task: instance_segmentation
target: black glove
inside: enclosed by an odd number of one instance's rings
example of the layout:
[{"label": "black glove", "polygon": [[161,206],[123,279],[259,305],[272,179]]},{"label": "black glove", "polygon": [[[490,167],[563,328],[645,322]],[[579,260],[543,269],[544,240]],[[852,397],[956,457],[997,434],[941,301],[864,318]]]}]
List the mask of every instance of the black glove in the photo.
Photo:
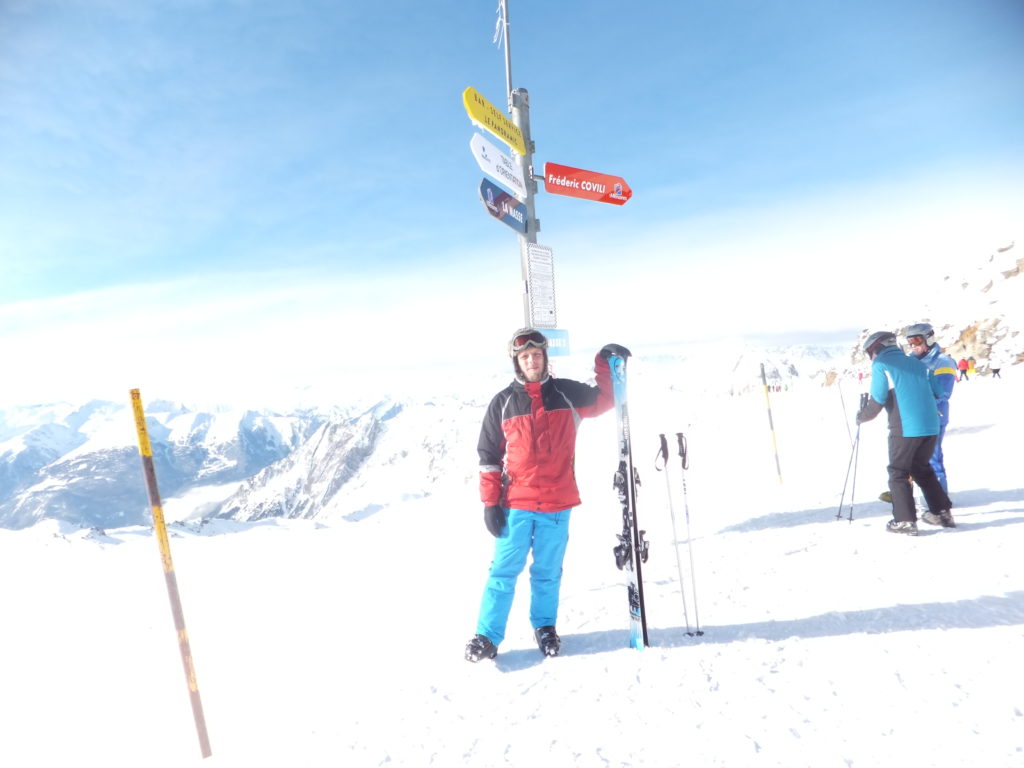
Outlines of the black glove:
[{"label": "black glove", "polygon": [[866,403],[859,411],[856,416],[856,421],[858,425],[873,419],[882,411],[884,405],[876,401],[872,398],[868,398]]},{"label": "black glove", "polygon": [[856,424],[859,425],[873,418],[874,414],[869,416],[867,409],[869,401],[869,393],[865,392],[860,394],[859,403],[859,410],[855,418]]},{"label": "black glove", "polygon": [[500,506],[494,505],[484,507],[484,518],[486,527],[491,534],[496,537],[500,536],[506,524],[506,515],[504,509]]},{"label": "black glove", "polygon": [[631,352],[622,345],[612,343],[606,345],[601,349],[599,354],[601,358],[606,359],[613,354],[625,359],[631,356]]}]

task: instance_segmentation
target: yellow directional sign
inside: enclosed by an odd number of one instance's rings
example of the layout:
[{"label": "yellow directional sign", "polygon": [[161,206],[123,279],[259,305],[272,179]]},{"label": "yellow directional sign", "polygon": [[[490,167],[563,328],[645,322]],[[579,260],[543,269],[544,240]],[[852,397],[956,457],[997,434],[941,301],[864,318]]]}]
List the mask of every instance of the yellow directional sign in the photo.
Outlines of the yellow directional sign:
[{"label": "yellow directional sign", "polygon": [[517,126],[500,110],[473,88],[469,86],[463,93],[463,102],[468,115],[471,120],[504,142],[521,155],[526,155],[526,148],[521,129]]}]

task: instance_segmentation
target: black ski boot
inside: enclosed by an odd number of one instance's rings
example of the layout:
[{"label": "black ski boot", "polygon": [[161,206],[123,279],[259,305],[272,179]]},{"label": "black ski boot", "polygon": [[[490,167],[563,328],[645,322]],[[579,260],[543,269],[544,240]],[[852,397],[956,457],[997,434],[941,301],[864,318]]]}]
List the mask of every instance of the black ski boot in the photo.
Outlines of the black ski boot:
[{"label": "black ski boot", "polygon": [[535,637],[541,652],[546,656],[557,656],[560,651],[560,639],[557,634],[554,626],[544,626],[535,629]]},{"label": "black ski boot", "polygon": [[497,647],[484,635],[476,634],[467,644],[465,650],[465,660],[475,663],[484,659],[493,659],[497,654]]}]

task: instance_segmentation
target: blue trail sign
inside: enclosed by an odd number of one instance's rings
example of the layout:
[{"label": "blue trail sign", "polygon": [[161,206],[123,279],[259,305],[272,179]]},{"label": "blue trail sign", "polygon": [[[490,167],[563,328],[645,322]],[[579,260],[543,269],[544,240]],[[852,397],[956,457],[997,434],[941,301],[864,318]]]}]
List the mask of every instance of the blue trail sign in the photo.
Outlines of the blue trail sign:
[{"label": "blue trail sign", "polygon": [[487,179],[482,179],[479,191],[480,197],[490,215],[524,235],[527,231],[527,210],[525,204],[519,203],[513,195]]}]

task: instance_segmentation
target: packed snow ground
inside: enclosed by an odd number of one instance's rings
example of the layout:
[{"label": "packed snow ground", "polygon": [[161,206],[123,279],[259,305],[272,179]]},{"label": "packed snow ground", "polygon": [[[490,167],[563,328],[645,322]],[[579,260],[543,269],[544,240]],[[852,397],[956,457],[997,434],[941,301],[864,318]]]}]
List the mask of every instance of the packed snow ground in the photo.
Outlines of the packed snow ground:
[{"label": "packed snow ground", "polygon": [[[645,580],[651,647],[639,653],[628,648],[626,592],[611,553],[621,522],[611,482],[615,459],[613,415],[583,424],[577,463],[584,503],[574,514],[558,624],[563,656],[544,660],[534,646],[527,616],[528,578],[522,577],[506,640],[495,662],[465,663],[461,649],[472,634],[492,547],[473,483],[438,486],[434,494],[385,507],[360,520],[172,524],[171,546],[214,756],[201,760],[155,537],[144,527],[90,533],[46,523],[19,532],[0,530],[0,615],[3,621],[0,763],[6,766],[531,766],[1008,766],[1024,764],[1024,484],[1017,447],[1022,430],[1022,365],[957,386],[946,450],[957,529],[925,527],[916,539],[885,533],[888,506],[875,499],[885,487],[885,426],[881,418],[863,426],[846,499],[854,496],[853,521],[835,519],[850,460],[858,381],[824,389],[808,382],[769,396],[782,480],[777,472],[764,391],[732,397],[688,394],[686,380],[671,390],[637,358],[631,391],[640,515],[652,547]],[[679,458],[673,454],[666,473],[654,470],[658,433],[685,432],[691,453],[684,501]],[[684,616],[666,482],[671,484],[687,599]],[[475,465],[475,443],[453,446]]]}]

